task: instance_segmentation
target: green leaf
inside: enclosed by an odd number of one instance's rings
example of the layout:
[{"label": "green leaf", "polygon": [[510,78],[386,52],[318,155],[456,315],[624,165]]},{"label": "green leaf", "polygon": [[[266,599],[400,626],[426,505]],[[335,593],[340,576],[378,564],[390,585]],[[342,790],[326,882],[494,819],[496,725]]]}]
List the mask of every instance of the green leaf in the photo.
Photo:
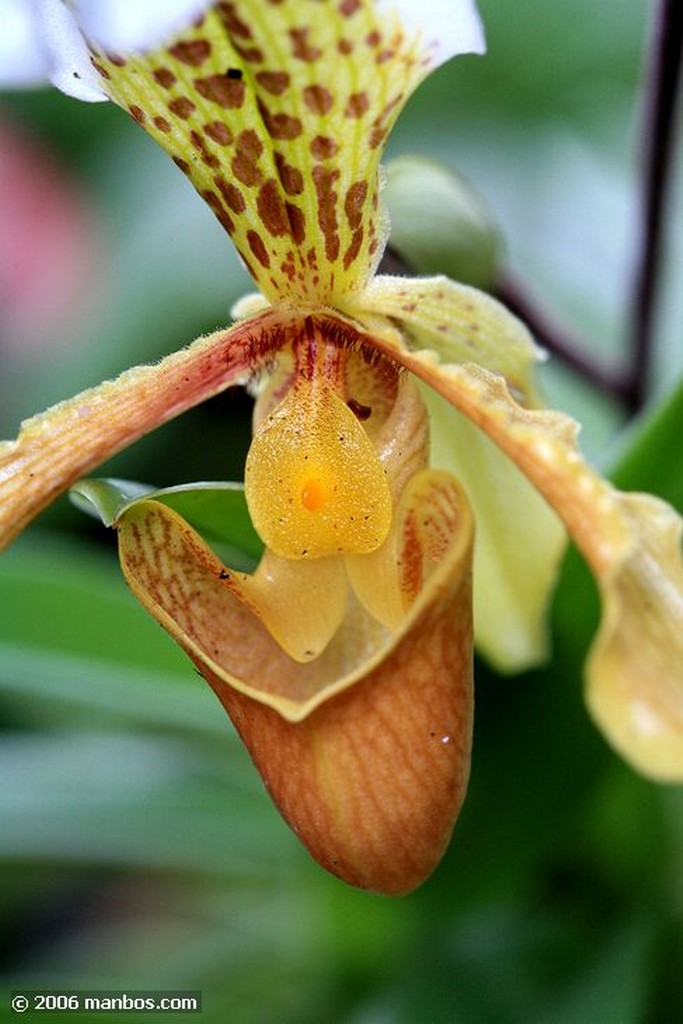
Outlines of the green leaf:
[{"label": "green leaf", "polygon": [[221,708],[194,673],[184,654],[161,632],[128,592],[113,553],[105,552],[82,543],[68,543],[38,531],[21,539],[0,561],[0,693],[3,705],[20,724],[34,724],[41,729],[74,724],[121,723],[211,735],[221,742],[230,742],[232,734]]},{"label": "green leaf", "polygon": [[83,733],[67,731],[47,736],[14,733],[0,748],[0,768],[4,782],[0,795],[0,817],[4,823],[0,838],[0,860],[18,857],[48,858],[54,862],[107,863],[130,867],[170,868],[202,873],[225,873],[245,877],[264,876],[276,866],[287,871],[301,859],[295,842],[266,800],[259,799],[258,785],[245,754],[236,744],[226,743],[220,758],[202,744],[190,743],[179,737],[122,734],[110,731]]},{"label": "green leaf", "polygon": [[256,559],[263,553],[263,545],[251,522],[242,485],[234,484],[199,483],[168,488],[147,496],[163,502],[188,520],[207,538],[234,546]]},{"label": "green leaf", "polygon": [[101,520],[106,526],[111,526],[137,501],[143,498],[159,501],[176,511],[199,531],[225,561],[236,567],[247,571],[253,568],[263,552],[263,545],[251,522],[242,484],[216,482],[199,482],[158,489],[136,482],[112,478],[82,480],[71,489],[70,498],[77,508]]},{"label": "green leaf", "polygon": [[683,508],[683,460],[681,456],[681,440],[683,436],[683,378],[670,394],[651,412],[643,418],[638,420],[624,438],[611,477],[620,488],[627,490],[648,490],[662,497],[678,508]]},{"label": "green leaf", "polygon": [[152,495],[155,490],[150,486],[132,481],[111,478],[107,479],[85,479],[79,482],[70,489],[69,495],[74,506],[83,512],[101,520],[105,526],[112,526],[126,508],[139,498]]}]

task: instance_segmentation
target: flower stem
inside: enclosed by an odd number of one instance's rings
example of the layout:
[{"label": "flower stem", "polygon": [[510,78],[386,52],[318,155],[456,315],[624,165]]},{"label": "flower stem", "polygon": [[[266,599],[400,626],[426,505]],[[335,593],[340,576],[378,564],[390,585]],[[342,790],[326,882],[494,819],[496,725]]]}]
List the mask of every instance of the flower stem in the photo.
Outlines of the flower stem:
[{"label": "flower stem", "polygon": [[679,88],[683,39],[683,6],[679,0],[660,0],[654,24],[651,50],[644,88],[641,167],[642,173],[639,194],[639,238],[629,314],[629,329],[627,365],[624,370],[608,368],[592,358],[584,346],[562,325],[552,320],[518,277],[507,272],[502,274],[496,289],[497,296],[524,320],[542,345],[557,355],[578,374],[604,392],[618,399],[633,414],[646,402],[651,377],[658,294],[661,279],[666,203],[671,176],[677,94]]},{"label": "flower stem", "polygon": [[630,312],[630,370],[626,401],[631,411],[636,412],[646,401],[652,368],[652,353],[657,301],[661,276],[665,209],[672,168],[672,155],[675,127],[676,101],[680,76],[683,35],[683,6],[679,0],[660,0],[655,20],[649,65],[646,71],[644,94],[642,138],[642,174],[639,201],[640,241],[632,291],[633,296]]},{"label": "flower stem", "polygon": [[563,324],[556,320],[545,310],[520,277],[509,271],[503,271],[498,278],[495,289],[495,296],[524,322],[540,345],[559,357],[571,369],[598,389],[622,402],[626,402],[631,386],[630,376],[622,370],[605,365],[592,358],[587,350],[587,346]]}]

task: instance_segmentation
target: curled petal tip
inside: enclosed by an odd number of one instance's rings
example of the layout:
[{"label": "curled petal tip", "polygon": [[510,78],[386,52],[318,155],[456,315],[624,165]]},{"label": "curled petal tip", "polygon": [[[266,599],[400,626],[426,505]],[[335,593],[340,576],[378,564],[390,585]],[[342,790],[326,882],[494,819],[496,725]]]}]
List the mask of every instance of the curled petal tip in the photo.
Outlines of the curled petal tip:
[{"label": "curled petal tip", "polygon": [[109,98],[102,87],[101,80],[93,66],[86,43],[71,7],[60,0],[36,0],[33,9],[33,30],[36,43],[42,52],[45,65],[45,77],[64,93],[87,102],[102,102]]},{"label": "curled petal tip", "polygon": [[601,628],[591,651],[587,673],[587,703],[595,720],[619,753],[641,773],[660,782],[683,782],[683,569],[680,552],[682,522],[672,508],[646,495],[618,495],[619,504],[632,527],[635,540],[616,566],[607,571],[601,586],[605,606]]},{"label": "curled petal tip", "polygon": [[440,64],[455,56],[463,54],[484,54],[486,47],[483,26],[474,0],[423,0],[419,4],[413,0],[378,0],[378,6],[381,10],[394,11],[399,15],[402,25],[411,32],[420,33],[435,64]]}]

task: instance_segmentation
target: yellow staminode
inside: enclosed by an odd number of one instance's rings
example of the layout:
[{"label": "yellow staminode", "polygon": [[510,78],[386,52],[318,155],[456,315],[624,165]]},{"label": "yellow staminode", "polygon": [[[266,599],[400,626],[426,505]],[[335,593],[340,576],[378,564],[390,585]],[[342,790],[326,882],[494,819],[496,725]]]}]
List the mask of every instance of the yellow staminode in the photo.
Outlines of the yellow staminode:
[{"label": "yellow staminode", "polygon": [[377,453],[363,427],[346,404],[329,384],[300,379],[262,424],[253,441],[246,464],[245,480],[246,496],[254,525],[267,546],[278,555],[288,558],[317,558],[339,554],[360,554],[376,550],[386,537],[391,524],[392,504],[387,476]]}]

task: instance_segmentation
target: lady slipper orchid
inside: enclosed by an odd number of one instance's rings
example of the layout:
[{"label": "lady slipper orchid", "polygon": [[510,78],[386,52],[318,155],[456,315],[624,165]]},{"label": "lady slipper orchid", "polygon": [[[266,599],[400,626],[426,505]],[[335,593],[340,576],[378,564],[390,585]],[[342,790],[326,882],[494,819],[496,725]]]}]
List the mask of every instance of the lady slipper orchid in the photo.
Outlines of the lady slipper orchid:
[{"label": "lady slipper orchid", "polygon": [[[133,592],[189,655],[229,713],[283,816],[321,864],[350,883],[385,893],[406,893],[428,877],[445,849],[467,787],[472,727],[472,617],[479,647],[501,668],[512,671],[534,664],[546,655],[544,619],[567,529],[596,574],[604,615],[587,664],[588,706],[611,742],[636,768],[658,780],[683,779],[683,571],[680,552],[681,519],[656,497],[617,492],[580,458],[573,420],[543,407],[533,379],[539,352],[522,324],[488,295],[441,277],[413,280],[375,275],[388,230],[380,205],[380,156],[389,130],[413,90],[436,65],[454,54],[483,51],[480,22],[469,0],[406,2],[402,0],[251,0],[187,5],[195,21],[167,41],[145,37],[142,52],[117,52],[94,24],[78,37],[72,12],[52,1],[72,40],[50,73],[88,100],[100,91],[124,107],[172,156],[231,236],[261,293],[238,304],[235,323],[150,366],[137,367],[25,422],[17,439],[0,445],[0,535],[6,544],[52,499],[112,454],[176,415],[233,384],[251,384],[258,392],[245,478],[246,505],[266,551],[252,575],[228,568],[161,493],[136,495],[112,508],[123,570]],[[84,482],[77,491],[91,498],[97,486]]]}]

